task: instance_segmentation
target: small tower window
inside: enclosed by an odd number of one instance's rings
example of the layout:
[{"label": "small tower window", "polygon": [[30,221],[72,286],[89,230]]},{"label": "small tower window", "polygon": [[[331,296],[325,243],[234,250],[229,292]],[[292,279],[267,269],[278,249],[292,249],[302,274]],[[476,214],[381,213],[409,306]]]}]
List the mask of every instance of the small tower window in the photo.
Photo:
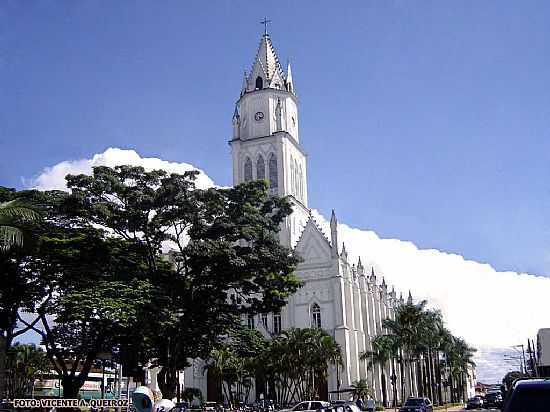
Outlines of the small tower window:
[{"label": "small tower window", "polygon": [[321,311],[320,306],[316,303],[314,303],[311,307],[311,327],[314,328],[321,328]]},{"label": "small tower window", "polygon": [[260,155],[257,160],[257,171],[256,175],[258,180],[265,179],[266,175],[265,174],[265,163],[264,159],[262,155]]},{"label": "small tower window", "polygon": [[263,78],[260,76],[259,75],[256,79],[256,89],[259,90],[263,89]]},{"label": "small tower window", "polygon": [[274,190],[278,188],[278,179],[277,160],[276,155],[272,153],[269,158],[269,176],[270,184],[269,188]]},{"label": "small tower window", "polygon": [[267,313],[262,313],[261,316],[261,321],[263,326],[267,331],[268,329],[268,317]]},{"label": "small tower window", "polygon": [[249,314],[248,317],[247,321],[247,325],[249,329],[254,329],[255,327],[255,320],[253,315]]},{"label": "small tower window", "polygon": [[251,159],[247,157],[245,161],[244,168],[244,181],[251,181],[252,179],[252,163]]}]

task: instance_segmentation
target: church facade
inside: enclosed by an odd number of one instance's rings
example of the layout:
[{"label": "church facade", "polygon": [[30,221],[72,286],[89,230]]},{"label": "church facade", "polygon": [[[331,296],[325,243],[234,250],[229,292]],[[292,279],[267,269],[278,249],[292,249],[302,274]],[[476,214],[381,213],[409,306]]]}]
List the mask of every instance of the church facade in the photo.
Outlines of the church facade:
[{"label": "church facade", "polygon": [[[399,398],[401,392],[401,375],[407,374],[406,382],[416,381],[408,378],[416,372],[408,369],[401,371],[397,364],[394,375],[388,364],[385,371],[376,363],[371,369],[368,361],[359,359],[362,353],[371,350],[372,338],[384,332],[382,320],[393,317],[395,307],[404,301],[396,296],[395,290],[390,290],[383,279],[377,279],[374,269],[364,267],[360,259],[356,262],[349,261],[344,245],[339,243],[337,218],[333,210],[330,223],[330,237],[325,236],[315,221],[308,206],[307,185],[307,158],[299,138],[299,117],[298,104],[290,64],[283,71],[269,34],[262,35],[251,71],[245,74],[233,117],[233,132],[230,142],[233,166],[233,181],[235,185],[249,180],[264,179],[268,181],[270,194],[287,196],[293,204],[293,214],[286,219],[280,233],[281,243],[296,251],[303,259],[295,273],[303,282],[303,286],[289,300],[287,305],[278,313],[256,315],[245,320],[250,327],[255,327],[267,336],[273,336],[288,328],[320,327],[332,335],[341,347],[344,359],[343,366],[330,368],[324,397],[339,390],[349,388],[354,381],[365,379],[373,390],[376,399],[390,405],[393,399],[392,378]],[[213,399],[201,361],[197,360],[185,372],[185,386],[200,388],[208,399]],[[406,396],[416,392],[415,388],[403,388]]]}]

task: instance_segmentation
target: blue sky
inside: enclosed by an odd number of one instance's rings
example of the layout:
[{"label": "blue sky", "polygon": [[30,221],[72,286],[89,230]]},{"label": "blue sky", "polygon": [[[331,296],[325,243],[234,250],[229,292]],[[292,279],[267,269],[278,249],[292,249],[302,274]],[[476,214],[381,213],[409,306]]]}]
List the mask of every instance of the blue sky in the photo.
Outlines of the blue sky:
[{"label": "blue sky", "polygon": [[0,185],[24,188],[24,178],[33,178],[44,168],[64,160],[86,158],[109,147],[132,148],[142,155],[195,164],[206,171],[219,185],[231,183],[231,162],[227,142],[231,133],[231,115],[240,89],[243,70],[251,67],[262,30],[259,22],[266,13],[273,22],[269,31],[282,62],[291,59],[296,90],[300,99],[300,138],[308,154],[309,201],[326,215],[335,207],[340,220],[355,226],[374,230],[382,237],[412,240],[418,247],[440,249],[493,265],[497,269],[550,275],[550,74],[550,2],[506,1],[379,1],[375,2],[263,1],[116,1],[5,1],[0,2]]}]

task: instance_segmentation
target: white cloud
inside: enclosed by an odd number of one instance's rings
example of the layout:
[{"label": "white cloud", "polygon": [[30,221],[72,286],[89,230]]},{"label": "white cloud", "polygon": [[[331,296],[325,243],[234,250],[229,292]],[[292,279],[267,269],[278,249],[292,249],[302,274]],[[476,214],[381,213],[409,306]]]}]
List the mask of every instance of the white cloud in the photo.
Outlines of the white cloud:
[{"label": "white cloud", "polygon": [[[477,356],[479,377],[491,380],[502,375],[511,366],[503,361],[503,353],[514,352],[510,347],[522,343],[526,345],[526,338],[534,338],[539,328],[548,326],[548,305],[547,300],[550,295],[550,278],[514,272],[499,272],[489,265],[466,259],[462,256],[432,249],[426,250],[419,249],[411,242],[394,239],[381,239],[375,232],[351,227],[345,224],[339,224],[339,242],[344,242],[351,262],[356,262],[360,255],[364,265],[374,266],[380,283],[382,274],[389,285],[395,285],[397,293],[402,292],[406,299],[409,288],[415,300],[427,299],[430,306],[440,309],[448,326],[454,334],[462,337],[480,350]],[[325,233],[330,233],[329,222],[315,210],[314,217]]]},{"label": "white cloud", "polygon": [[156,158],[146,158],[142,157],[135,151],[116,148],[109,148],[102,153],[95,154],[91,159],[68,160],[61,162],[51,167],[47,167],[41,172],[39,176],[25,183],[29,186],[41,190],[66,190],[65,176],[68,174],[91,174],[93,166],[105,166],[112,167],[120,165],[128,165],[141,166],[148,170],[154,170],[161,169],[171,173],[178,173],[182,174],[186,171],[194,170],[198,170],[200,173],[195,183],[197,187],[202,188],[214,186],[213,182],[202,170],[198,169],[190,164],[182,163],[170,162]]},{"label": "white cloud", "polygon": [[[376,272],[385,276],[387,283],[406,296],[410,288],[415,299],[427,299],[432,307],[441,309],[448,326],[454,334],[461,336],[480,349],[477,356],[479,378],[490,382],[500,379],[510,366],[502,361],[504,352],[511,352],[510,346],[526,342],[527,337],[533,338],[539,328],[547,326],[547,300],[550,295],[550,278],[512,272],[498,272],[489,265],[469,260],[459,255],[446,253],[438,250],[421,250],[411,242],[394,239],[381,239],[375,232],[339,224],[339,240],[345,242],[349,257],[354,263],[360,255],[364,265],[374,265]],[[191,164],[169,162],[154,158],[142,158],[135,151],[111,148],[88,159],[63,162],[45,169],[30,185],[42,190],[65,188],[64,176],[69,173],[91,173],[92,166],[102,165],[111,166],[126,164],[140,165],[149,170],[158,169],[181,173],[195,168]],[[198,187],[214,187],[214,183],[203,171],[197,182]],[[326,233],[330,233],[328,220],[315,211],[313,215]]]}]

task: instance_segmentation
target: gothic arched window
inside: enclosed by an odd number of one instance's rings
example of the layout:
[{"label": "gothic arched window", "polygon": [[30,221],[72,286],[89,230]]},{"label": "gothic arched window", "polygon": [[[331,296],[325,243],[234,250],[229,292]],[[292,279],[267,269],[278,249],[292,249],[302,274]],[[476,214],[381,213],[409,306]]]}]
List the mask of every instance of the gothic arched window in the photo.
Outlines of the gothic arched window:
[{"label": "gothic arched window", "polygon": [[277,160],[276,155],[272,153],[269,158],[269,165],[268,163],[269,173],[270,189],[277,189],[278,187],[278,177]]},{"label": "gothic arched window", "polygon": [[296,192],[295,187],[295,174],[294,161],[292,157],[291,158],[290,164],[291,172],[290,170],[291,182],[291,193],[293,194]]},{"label": "gothic arched window", "polygon": [[321,311],[320,306],[316,303],[314,303],[311,307],[311,327],[314,328],[321,328]]},{"label": "gothic arched window", "polygon": [[251,181],[252,179],[252,163],[251,159],[247,157],[244,164],[244,181]]},{"label": "gothic arched window", "polygon": [[260,76],[259,75],[256,79],[256,89],[263,89],[263,78]]},{"label": "gothic arched window", "polygon": [[299,167],[298,177],[299,181],[299,198],[302,199],[303,199],[303,179],[302,168],[300,164]]},{"label": "gothic arched window", "polygon": [[257,160],[257,163],[256,176],[258,180],[263,179],[265,179],[266,175],[265,174],[265,163],[264,159],[262,155],[260,155]]}]

